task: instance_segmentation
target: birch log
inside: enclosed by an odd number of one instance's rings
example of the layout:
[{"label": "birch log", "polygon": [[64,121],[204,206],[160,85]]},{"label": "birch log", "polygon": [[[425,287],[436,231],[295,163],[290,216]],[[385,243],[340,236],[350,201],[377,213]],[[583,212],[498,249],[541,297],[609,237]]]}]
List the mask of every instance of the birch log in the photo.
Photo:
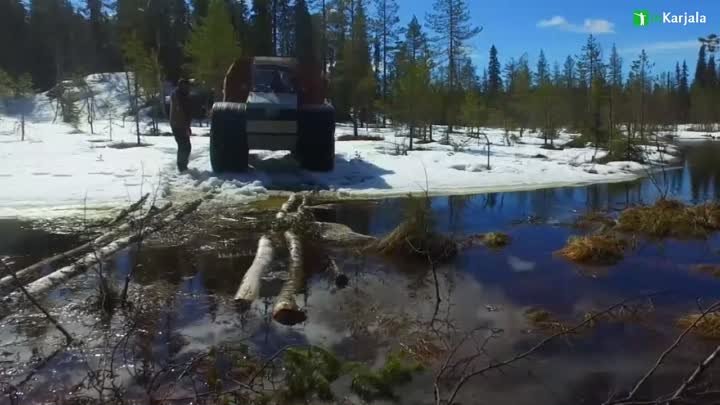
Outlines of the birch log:
[{"label": "birch log", "polygon": [[300,201],[297,194],[293,193],[288,199],[281,207],[280,211],[276,215],[276,219],[280,220],[284,218],[287,214],[295,210]]},{"label": "birch log", "polygon": [[289,249],[289,277],[277,297],[273,310],[273,319],[282,324],[287,325],[294,325],[302,322],[306,320],[306,316],[305,312],[301,311],[296,303],[295,296],[302,288],[304,275],[303,268],[303,258],[301,241],[297,235],[291,231],[285,231],[284,236]]},{"label": "birch log", "polygon": [[262,236],[259,241],[255,257],[250,267],[244,275],[240,286],[234,298],[235,300],[245,304],[250,304],[259,297],[262,276],[268,269],[274,260],[275,252],[271,239],[267,236]]},{"label": "birch log", "polygon": [[[34,297],[44,293],[95,266],[107,261],[109,257],[130,245],[141,240],[150,234],[157,231],[197,209],[203,200],[199,199],[186,204],[176,212],[151,225],[145,227],[129,236],[115,240],[103,247],[89,253],[74,263],[38,279],[26,285],[26,291]],[[7,305],[0,313],[0,317],[6,316],[12,308],[16,308],[23,300],[23,295],[17,291],[6,296],[4,300]]]},{"label": "birch log", "polygon": [[[93,250],[106,245],[123,233],[130,231],[132,227],[129,223],[107,232],[91,241],[70,250],[43,260],[16,272],[17,279],[24,285],[35,280],[50,267],[58,262],[73,258],[87,253]],[[10,274],[0,279],[0,296],[4,296],[13,291],[17,288],[17,283]],[[146,223],[152,218],[168,210],[173,204],[168,202],[160,208],[149,212],[141,221]]]}]

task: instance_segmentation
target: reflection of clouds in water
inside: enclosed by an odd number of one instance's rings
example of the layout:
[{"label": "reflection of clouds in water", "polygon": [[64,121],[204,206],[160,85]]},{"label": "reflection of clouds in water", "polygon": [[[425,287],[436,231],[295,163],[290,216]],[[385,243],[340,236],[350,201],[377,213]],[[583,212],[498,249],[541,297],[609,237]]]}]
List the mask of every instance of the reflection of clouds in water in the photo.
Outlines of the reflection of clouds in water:
[{"label": "reflection of clouds in water", "polygon": [[531,261],[527,261],[511,255],[507,257],[508,264],[513,271],[518,272],[527,272],[532,271],[536,268],[536,263]]}]

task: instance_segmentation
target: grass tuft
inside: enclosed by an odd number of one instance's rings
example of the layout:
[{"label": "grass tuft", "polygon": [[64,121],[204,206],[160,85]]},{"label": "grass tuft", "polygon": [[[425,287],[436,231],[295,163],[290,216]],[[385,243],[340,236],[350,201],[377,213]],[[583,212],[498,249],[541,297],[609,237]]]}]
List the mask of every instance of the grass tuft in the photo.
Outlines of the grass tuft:
[{"label": "grass tuft", "polygon": [[506,246],[510,244],[511,240],[510,236],[508,234],[500,232],[491,232],[484,234],[482,239],[485,246],[492,248],[501,248]]},{"label": "grass tuft", "polygon": [[720,278],[720,265],[716,264],[702,264],[694,266],[694,270],[698,272],[712,276],[718,278]]},{"label": "grass tuft", "polygon": [[609,228],[615,226],[615,220],[606,213],[599,211],[589,211],[579,216],[575,221],[574,226],[580,229],[588,229],[598,227]]},{"label": "grass tuft", "polygon": [[618,222],[618,229],[625,232],[638,233],[649,237],[660,238],[673,237],[683,239],[702,239],[707,237],[713,232],[720,230],[720,203],[709,203],[693,206],[689,206],[675,200],[663,199],[658,201],[652,206],[628,208],[621,213]]},{"label": "grass tuft", "polygon": [[401,254],[418,257],[429,257],[435,261],[446,261],[456,256],[458,248],[456,243],[450,238],[440,233],[435,231],[435,222],[430,205],[430,199],[426,197],[417,198],[411,196],[408,200],[405,209],[405,220],[389,234],[380,240],[369,246],[370,249],[386,255]]},{"label": "grass tuft", "polygon": [[610,265],[618,262],[623,259],[626,246],[626,242],[612,234],[597,234],[586,236],[574,236],[569,239],[565,247],[558,252],[560,256],[577,263]]},{"label": "grass tuft", "polygon": [[[720,339],[720,312],[713,312],[708,314],[701,320],[697,324],[693,330],[694,333],[700,337],[712,339]],[[679,319],[678,324],[682,327],[687,328],[697,321],[701,314],[690,314]]]}]

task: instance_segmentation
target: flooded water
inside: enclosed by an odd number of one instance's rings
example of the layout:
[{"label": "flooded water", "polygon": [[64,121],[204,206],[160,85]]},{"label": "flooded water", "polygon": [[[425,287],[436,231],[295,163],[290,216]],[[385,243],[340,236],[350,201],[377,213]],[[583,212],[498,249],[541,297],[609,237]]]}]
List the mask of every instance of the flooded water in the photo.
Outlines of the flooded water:
[{"label": "flooded water", "polygon": [[[458,238],[489,231],[508,232],[513,242],[499,251],[476,246],[462,251],[454,261],[437,268],[437,285],[427,263],[358,255],[337,248],[331,252],[351,281],[346,289],[338,289],[326,273],[311,274],[299,303],[307,310],[308,321],[290,328],[271,320],[271,307],[284,277],[280,274],[265,281],[263,295],[249,310],[241,310],[231,299],[253,257],[257,235],[228,228],[198,232],[190,229],[171,241],[157,241],[122,252],[104,270],[119,286],[135,264],[139,263],[131,298],[146,307],[141,318],[131,325],[141,332],[131,359],[123,362],[127,369],[151,363],[154,371],[172,368],[213,347],[243,345],[263,359],[288,345],[319,345],[336,353],[343,359],[378,366],[392,349],[421,346],[436,323],[458,331],[478,330],[499,333],[487,346],[489,362],[513,356],[549,334],[530,323],[524,313],[530,308],[541,308],[567,324],[577,323],[589,312],[600,310],[628,298],[655,292],[663,293],[628,305],[637,313],[633,319],[601,323],[590,331],[557,341],[525,361],[472,381],[457,399],[462,402],[529,404],[549,403],[560,404],[602,403],[613,390],[622,390],[640,377],[678,334],[677,317],[720,298],[720,279],[693,271],[695,265],[720,263],[720,234],[702,241],[638,241],[634,249],[617,265],[598,267],[576,265],[554,255],[570,236],[584,232],[572,225],[581,213],[598,210],[614,213],[630,205],[651,203],[663,194],[693,203],[720,199],[720,149],[717,145],[687,148],[683,164],[635,182],[520,192],[432,198],[432,208],[439,230]],[[34,368],[41,369],[23,385],[21,398],[28,401],[47,401],[62,397],[87,378],[88,364],[98,365],[109,349],[103,344],[129,325],[131,317],[119,311],[108,320],[89,309],[99,276],[89,273],[56,290],[45,300],[64,325],[91,344],[82,350],[65,350],[45,364],[39,360],[55,353],[61,336],[31,309],[0,321],[0,379],[17,385]],[[354,231],[379,236],[391,231],[402,220],[406,199],[340,203],[317,219],[348,224]],[[75,245],[75,237],[26,229],[27,225],[0,221],[0,253],[25,264]],[[669,383],[673,387],[717,343],[691,338],[646,387],[648,396],[665,394]],[[442,358],[429,356],[429,370],[396,391],[401,404],[433,403],[432,370]],[[118,378],[131,397],[143,398],[147,375],[139,372],[118,372]],[[192,391],[190,385],[186,382],[157,389],[172,398],[180,398]],[[177,371],[157,379],[163,381],[177,378]],[[347,388],[336,387],[339,395],[347,394]]]}]

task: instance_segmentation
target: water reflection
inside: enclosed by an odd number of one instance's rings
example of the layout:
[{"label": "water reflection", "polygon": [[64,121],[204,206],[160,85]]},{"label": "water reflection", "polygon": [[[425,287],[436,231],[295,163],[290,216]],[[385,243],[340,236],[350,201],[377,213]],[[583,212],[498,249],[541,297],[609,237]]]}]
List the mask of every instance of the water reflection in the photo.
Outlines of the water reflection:
[{"label": "water reflection", "polygon": [[[720,280],[689,271],[694,264],[719,262],[720,235],[705,241],[643,242],[617,266],[598,268],[576,266],[553,255],[577,229],[567,225],[580,213],[590,210],[616,211],[629,205],[652,202],[666,191],[673,197],[694,202],[720,197],[720,165],[713,160],[720,148],[704,147],[686,150],[684,166],[657,174],[653,180],[532,191],[432,198],[432,208],[440,229],[456,236],[498,230],[509,233],[513,242],[506,249],[494,251],[480,247],[464,250],[455,261],[440,269],[440,305],[431,273],[423,262],[412,262],[353,255],[342,251],[333,252],[351,281],[348,289],[337,290],[327,276],[316,274],[308,282],[307,292],[297,299],[309,313],[306,323],[290,328],[271,321],[272,296],[256,301],[250,310],[240,311],[230,300],[251,261],[257,235],[222,234],[210,240],[192,241],[179,246],[143,246],[140,251],[131,248],[116,256],[110,270],[118,283],[137,265],[136,281],[150,305],[143,315],[135,353],[140,369],[149,375],[153,369],[217,345],[242,342],[264,357],[289,344],[316,344],[335,350],[347,359],[375,363],[391,349],[414,341],[428,332],[428,322],[438,316],[459,331],[482,326],[502,329],[503,337],[491,346],[492,354],[499,358],[527,347],[541,337],[522,314],[530,307],[541,307],[566,320],[580,319],[585,313],[606,307],[627,297],[651,291],[670,290],[674,292],[653,302],[657,310],[648,324],[608,324],[581,338],[559,344],[521,367],[477,381],[462,400],[471,404],[480,392],[487,403],[581,403],[604,398],[608,390],[639,375],[676,334],[672,321],[679,312],[694,308],[697,296],[709,299],[720,296]],[[345,223],[358,232],[379,235],[391,231],[403,218],[405,199],[338,204],[322,219]],[[47,324],[32,326],[21,323],[4,325],[0,337],[19,336],[32,342],[27,347],[41,346],[54,332]],[[433,396],[427,375],[401,391],[402,403],[423,403]],[[78,280],[74,293],[51,295],[47,300],[58,308],[73,300],[80,302],[86,297],[77,292],[93,284],[93,277]],[[87,320],[72,311],[58,313],[63,324],[80,325]],[[80,364],[66,359],[49,370],[76,369]],[[697,351],[680,352],[687,365],[696,360]],[[75,382],[65,376],[53,386],[68,386]],[[29,392],[43,399],[42,383]],[[0,243],[0,253],[18,251]],[[705,347],[698,341],[694,349]]]}]

